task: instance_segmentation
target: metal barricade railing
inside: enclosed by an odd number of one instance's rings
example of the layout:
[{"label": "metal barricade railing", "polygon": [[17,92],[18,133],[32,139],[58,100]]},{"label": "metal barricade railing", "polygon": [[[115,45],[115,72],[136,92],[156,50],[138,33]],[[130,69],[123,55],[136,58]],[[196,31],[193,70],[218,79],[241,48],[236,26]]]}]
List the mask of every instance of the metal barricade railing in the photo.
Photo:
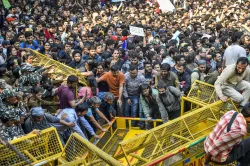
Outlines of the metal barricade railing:
[{"label": "metal barricade railing", "polygon": [[58,161],[61,166],[72,166],[82,164],[85,166],[98,166],[105,165],[115,166],[119,166],[123,165],[109,155],[104,152],[88,141],[86,140],[76,133],[75,133],[70,136],[70,138],[65,147],[61,157],[60,157]]},{"label": "metal barricade railing", "polygon": [[[27,135],[17,139],[10,141],[10,144],[15,148],[29,160],[32,164],[33,165],[39,165],[47,163],[60,157],[61,154],[63,150],[62,143],[61,145],[60,139],[57,132],[55,128],[52,127],[41,131],[40,135],[30,134]],[[26,165],[25,161],[18,156],[15,152],[4,145],[0,144],[0,165],[3,166],[21,166]]]},{"label": "metal barricade railing", "polygon": [[37,66],[41,66],[45,67],[50,65],[54,65],[56,66],[52,68],[54,69],[50,72],[52,79],[57,80],[57,79],[61,80],[65,79],[70,75],[74,75],[78,77],[80,83],[84,85],[87,85],[85,77],[78,71],[64,64],[52,59],[52,58],[47,57],[47,56],[40,53],[36,51],[31,50],[31,52],[34,57],[32,65]]},{"label": "metal barricade railing", "polygon": [[198,109],[209,104],[213,103],[217,101],[217,99],[215,91],[214,86],[198,80],[195,80],[195,81],[192,85],[190,90],[187,96],[182,96],[181,101],[181,116],[189,112],[189,111],[193,111]]},{"label": "metal barricade railing", "polygon": [[204,82],[197,80],[195,80],[195,81],[192,85],[190,90],[187,96],[189,98],[196,102],[204,105],[214,103],[216,101],[217,101],[215,90],[214,86]]},{"label": "metal barricade railing", "polygon": [[[116,120],[114,124],[115,128],[114,127],[114,132],[112,136],[106,140],[103,140],[99,142],[104,142],[104,144],[98,143],[97,146],[98,147],[110,155],[114,156],[116,152],[117,154],[119,150],[119,142],[123,141],[126,137],[127,139],[127,134],[130,132],[135,133],[135,135],[138,135],[145,131],[146,130],[139,128],[141,127],[133,127],[132,125],[132,121],[140,123],[143,123],[148,120],[145,118],[139,118],[121,117],[115,117]],[[153,126],[155,127],[158,125],[162,124],[162,120],[160,119],[152,119]]]},{"label": "metal barricade railing", "polygon": [[[119,143],[120,153],[115,154],[113,157],[118,160],[125,158],[128,165],[144,165],[158,161],[162,158],[173,155],[180,149],[184,148],[205,136],[210,132],[224,113],[230,110],[238,110],[230,99],[228,102],[224,103],[220,101],[205,106],[176,119],[155,128],[145,132],[137,136]],[[130,162],[130,158],[136,158],[137,162],[132,164]]]}]

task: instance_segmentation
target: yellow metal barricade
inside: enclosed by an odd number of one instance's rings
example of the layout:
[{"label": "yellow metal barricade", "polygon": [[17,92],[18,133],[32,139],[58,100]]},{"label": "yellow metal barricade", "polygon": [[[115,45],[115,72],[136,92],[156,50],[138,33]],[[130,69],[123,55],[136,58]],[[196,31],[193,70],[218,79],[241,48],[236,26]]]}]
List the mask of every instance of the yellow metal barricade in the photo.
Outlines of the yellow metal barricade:
[{"label": "yellow metal barricade", "polygon": [[[210,132],[224,113],[230,110],[237,110],[237,109],[230,99],[228,102],[224,103],[220,101],[205,106],[176,119],[155,128],[145,132],[137,136],[119,143],[119,146],[121,150],[120,153],[115,154],[113,157],[118,160],[125,158],[127,162],[125,165],[145,165],[159,161],[162,159],[170,156],[169,160],[172,160],[166,165],[170,165],[171,161],[175,160],[175,162],[183,159],[183,154],[177,154],[181,149],[185,148],[204,137]],[[131,158],[135,158],[138,162],[131,164]],[[195,151],[200,150],[201,153],[203,146],[199,146],[201,147]],[[175,156],[175,158],[171,157]]]},{"label": "yellow metal barricade", "polygon": [[52,59],[52,58],[47,57],[47,56],[40,53],[36,51],[31,50],[32,55],[33,53],[34,59],[32,65],[37,66],[41,66],[45,67],[54,64],[52,65],[56,65],[50,73],[53,79],[57,80],[57,79],[61,80],[65,79],[70,75],[74,75],[78,77],[80,83],[84,85],[87,85],[85,77],[78,71],[64,64]]},{"label": "yellow metal barricade", "polygon": [[217,101],[214,86],[204,82],[197,80],[195,80],[195,81],[192,85],[190,90],[187,96],[190,99],[204,105],[205,104],[210,104],[216,101]]},{"label": "yellow metal barricade", "polygon": [[[50,162],[59,158],[63,150],[62,143],[61,145],[60,139],[55,128],[52,127],[41,131],[41,134],[38,136],[34,134],[30,134],[20,138],[10,141],[10,143],[34,165],[46,164],[46,163]],[[3,166],[20,166],[27,165],[24,160],[23,160],[13,151],[9,148],[4,145],[0,144],[0,165]]]},{"label": "yellow metal barricade", "polygon": [[72,166],[82,164],[85,166],[99,166],[104,165],[104,166],[108,165],[113,166],[121,166],[121,164],[116,160],[88,141],[86,140],[76,133],[72,134],[69,140],[66,145],[61,157],[58,159],[60,165],[68,166]]},{"label": "yellow metal barricade", "polygon": [[181,101],[181,115],[183,115],[188,112],[191,111],[193,111],[209,104],[213,103],[218,100],[217,99],[215,91],[214,86],[198,80],[195,80],[195,81],[192,85],[190,90],[187,96],[182,96]]}]

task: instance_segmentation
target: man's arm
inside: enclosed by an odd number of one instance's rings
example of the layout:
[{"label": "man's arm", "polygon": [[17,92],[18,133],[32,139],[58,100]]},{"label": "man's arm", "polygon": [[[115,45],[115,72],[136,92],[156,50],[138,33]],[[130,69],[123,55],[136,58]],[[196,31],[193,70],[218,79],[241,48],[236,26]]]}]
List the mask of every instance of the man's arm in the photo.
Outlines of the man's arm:
[{"label": "man's arm", "polygon": [[93,129],[87,120],[83,117],[79,117],[79,121],[81,124],[83,126],[87,129],[92,136],[96,134],[95,133]]},{"label": "man's arm", "polygon": [[99,109],[94,110],[97,112],[100,117],[104,120],[111,126],[112,124],[106,117]]},{"label": "man's arm", "polygon": [[88,72],[82,72],[80,73],[84,76],[93,76],[95,74],[91,71],[86,71]]},{"label": "man's arm", "polygon": [[150,112],[149,109],[148,103],[147,103],[142,95],[140,95],[140,100],[142,107],[143,112],[146,117],[147,118],[152,116],[148,113]]},{"label": "man's arm", "polygon": [[205,165],[209,164],[209,163],[211,160],[212,155],[209,153],[207,153],[206,156],[204,163]]},{"label": "man's arm", "polygon": [[101,82],[102,81],[106,81],[106,73],[104,73],[100,78],[96,78],[97,83]]},{"label": "man's arm", "polygon": [[127,86],[127,84],[126,80],[124,86],[123,91],[123,95],[125,99],[128,98],[128,94],[126,86]]},{"label": "man's arm", "polygon": [[168,117],[168,113],[165,107],[161,101],[159,97],[159,96],[158,92],[156,95],[156,99],[159,109],[159,110],[161,114],[161,116],[163,123],[166,123],[167,122],[169,118]]},{"label": "man's arm", "polygon": [[103,128],[102,128],[99,123],[95,120],[94,116],[89,116],[89,117],[92,122],[96,127],[104,132],[107,130]]},{"label": "man's arm", "polygon": [[118,101],[117,101],[120,106],[122,105],[122,101],[123,87],[123,83],[119,85],[119,96]]},{"label": "man's arm", "polygon": [[233,72],[228,66],[227,68],[225,68],[221,74],[217,79],[218,80],[216,80],[214,85],[217,96],[224,102],[228,99],[225,98],[227,97],[223,95],[221,86],[222,86],[224,82],[226,82]]},{"label": "man's arm", "polygon": [[85,101],[85,97],[84,96],[81,100],[76,103],[75,100],[71,101],[69,101],[70,104],[72,108],[74,108],[78,105],[84,102]]},{"label": "man's arm", "polygon": [[180,97],[181,95],[181,91],[178,89],[174,87],[170,86],[169,88],[170,92],[176,96],[176,97]]}]

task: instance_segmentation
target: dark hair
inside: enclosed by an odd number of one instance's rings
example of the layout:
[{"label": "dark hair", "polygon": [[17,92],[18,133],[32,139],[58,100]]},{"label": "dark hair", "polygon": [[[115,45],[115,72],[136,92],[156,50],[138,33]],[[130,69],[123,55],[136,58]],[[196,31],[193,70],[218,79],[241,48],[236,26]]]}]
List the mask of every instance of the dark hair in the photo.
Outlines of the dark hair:
[{"label": "dark hair", "polygon": [[176,66],[180,67],[184,67],[182,68],[186,69],[186,64],[184,63],[180,63]]},{"label": "dark hair", "polygon": [[245,64],[247,64],[248,66],[249,62],[249,61],[247,57],[239,57],[236,64],[240,63]]},{"label": "dark hair", "polygon": [[33,88],[33,92],[36,94],[40,93],[38,92],[43,92],[43,89],[41,87],[37,86]]},{"label": "dark hair", "polygon": [[67,83],[77,83],[78,81],[78,77],[77,77],[74,75],[70,75],[67,79]]},{"label": "dark hair", "polygon": [[217,69],[222,68],[222,63],[221,62],[217,62],[216,65],[216,70],[219,70]]},{"label": "dark hair", "polygon": [[29,56],[33,56],[31,53],[27,52],[23,57],[23,61],[25,62],[29,57]]},{"label": "dark hair", "polygon": [[142,64],[144,64],[144,69],[146,65],[150,64],[152,66],[151,62],[147,61],[146,61]]},{"label": "dark hair", "polygon": [[165,70],[170,71],[171,67],[168,63],[163,63],[161,66],[161,70]]},{"label": "dark hair", "polygon": [[73,51],[72,56],[73,58],[78,52],[82,58],[82,52],[81,51],[76,49],[76,50]]},{"label": "dark hair", "polygon": [[129,71],[130,70],[131,71],[138,70],[137,66],[135,65],[130,65]]},{"label": "dark hair", "polygon": [[76,113],[81,112],[89,111],[88,110],[89,106],[85,101],[84,103],[80,103],[82,104],[77,105],[75,109]]},{"label": "dark hair", "polygon": [[115,64],[111,66],[111,71],[115,72],[118,71],[119,71],[119,66],[116,64]]},{"label": "dark hair", "polygon": [[106,42],[106,46],[109,46],[115,44],[114,40],[110,39],[109,38]]},{"label": "dark hair", "polygon": [[150,90],[150,94],[152,94],[152,90],[150,86],[151,85],[146,84],[148,83],[143,83],[140,87],[140,93],[144,92],[143,91],[143,90],[148,89]]},{"label": "dark hair", "polygon": [[3,67],[0,67],[0,76],[4,76],[2,75],[5,74],[7,71],[7,69]]},{"label": "dark hair", "polygon": [[11,46],[7,48],[7,57],[9,58],[12,54],[11,53],[13,48],[16,48],[13,46]]},{"label": "dark hair", "polygon": [[175,62],[176,63],[182,59],[180,58],[186,58],[182,55],[178,55],[173,58]]},{"label": "dark hair", "polygon": [[128,51],[128,57],[132,59],[134,59],[138,57],[138,55],[136,51]]},{"label": "dark hair", "polygon": [[96,46],[92,45],[89,50],[96,50]]},{"label": "dark hair", "polygon": [[167,85],[165,83],[159,82],[158,85],[158,89],[164,88],[165,90],[167,87]]},{"label": "dark hair", "polygon": [[250,104],[248,101],[248,103],[244,105],[241,111],[241,114],[245,117],[250,117]]},{"label": "dark hair", "polygon": [[96,87],[97,89],[97,84],[96,80],[94,76],[89,76],[87,79],[87,83],[89,87],[90,87],[94,97],[95,95],[96,97],[97,92]]}]

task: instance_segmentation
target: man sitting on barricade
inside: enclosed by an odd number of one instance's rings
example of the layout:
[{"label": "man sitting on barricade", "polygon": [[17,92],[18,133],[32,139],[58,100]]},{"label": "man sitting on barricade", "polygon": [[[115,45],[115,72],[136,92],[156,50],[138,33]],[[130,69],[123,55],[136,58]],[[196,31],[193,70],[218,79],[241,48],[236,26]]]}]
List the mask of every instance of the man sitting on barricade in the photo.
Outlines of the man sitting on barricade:
[{"label": "man sitting on barricade", "polygon": [[241,104],[240,105],[241,109],[249,100],[250,94],[250,85],[249,81],[250,73],[249,62],[247,58],[245,57],[240,57],[237,61],[237,63],[235,64],[230,65],[225,68],[215,83],[215,87],[216,93],[220,99],[224,102],[226,102],[228,97],[229,97],[234,101]]}]

